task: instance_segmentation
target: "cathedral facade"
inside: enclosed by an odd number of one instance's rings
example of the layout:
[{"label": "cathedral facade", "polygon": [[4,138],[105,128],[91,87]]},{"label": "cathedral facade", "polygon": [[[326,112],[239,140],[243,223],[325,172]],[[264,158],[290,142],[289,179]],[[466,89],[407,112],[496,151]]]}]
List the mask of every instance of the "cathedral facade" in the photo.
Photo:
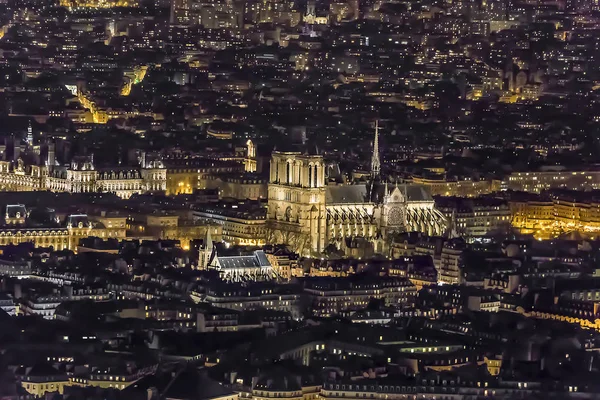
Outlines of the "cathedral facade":
[{"label": "cathedral facade", "polygon": [[447,228],[447,221],[443,214],[435,208],[434,200],[425,186],[412,184],[392,184],[379,178],[378,132],[376,131],[371,169],[371,178],[369,182],[356,184],[327,184],[323,155],[302,151],[273,151],[268,189],[267,243],[286,244],[302,255],[317,255],[334,248],[352,255],[352,248],[369,246],[373,252],[388,255],[396,233],[417,231],[431,235],[443,235]]},{"label": "cathedral facade", "polygon": [[275,151],[272,155],[268,188],[267,237],[267,243],[281,243],[289,245],[296,251],[300,253],[321,253],[326,247],[326,189],[325,164],[322,156],[318,155],[292,151],[288,152],[279,152]]}]

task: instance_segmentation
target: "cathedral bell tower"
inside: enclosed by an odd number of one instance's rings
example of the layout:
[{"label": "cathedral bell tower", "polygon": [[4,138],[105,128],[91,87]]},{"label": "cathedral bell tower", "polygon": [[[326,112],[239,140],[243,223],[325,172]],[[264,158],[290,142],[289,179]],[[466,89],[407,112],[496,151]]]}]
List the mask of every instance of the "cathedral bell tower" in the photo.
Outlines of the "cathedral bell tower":
[{"label": "cathedral bell tower", "polygon": [[284,152],[274,151],[272,155],[268,188],[267,241],[271,243],[287,244],[295,251],[304,255],[317,254],[323,252],[325,245],[326,219],[325,196],[325,165],[322,156],[314,152],[310,153],[297,151]]}]

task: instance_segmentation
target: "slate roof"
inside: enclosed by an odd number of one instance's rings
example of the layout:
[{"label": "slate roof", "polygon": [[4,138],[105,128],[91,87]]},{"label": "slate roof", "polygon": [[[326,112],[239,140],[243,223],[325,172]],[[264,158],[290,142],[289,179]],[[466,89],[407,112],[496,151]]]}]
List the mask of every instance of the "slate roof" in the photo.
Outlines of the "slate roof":
[{"label": "slate roof", "polygon": [[73,214],[68,216],[68,222],[72,224],[73,227],[77,227],[80,222],[86,228],[89,222],[88,216],[85,214]]},{"label": "slate roof", "polygon": [[25,375],[32,376],[38,376],[45,377],[49,376],[60,375],[60,372],[55,368],[51,365],[47,363],[39,363],[35,365],[27,372],[27,374]]},{"label": "slate roof", "polygon": [[367,184],[358,184],[356,185],[329,186],[326,189],[326,205],[339,204],[349,204],[364,203],[367,198]]},{"label": "slate roof", "polygon": [[218,261],[220,266],[225,269],[255,268],[264,267],[268,267],[271,265],[267,258],[263,250],[257,250],[251,255],[229,256],[222,257],[218,257]]},{"label": "slate roof", "polygon": [[433,199],[430,191],[428,187],[422,185],[412,184],[402,184],[398,186],[399,190],[408,197],[407,201],[432,201]]},{"label": "slate roof", "polygon": [[120,392],[120,398],[127,399],[146,399],[148,389],[154,388],[160,396],[160,398],[183,400],[183,399],[206,400],[214,399],[229,396],[233,396],[235,393],[224,386],[206,376],[207,375],[191,366],[190,366],[182,370],[174,370],[170,373],[166,371],[146,376]]},{"label": "slate roof", "polygon": [[217,382],[209,378],[202,373],[191,368],[187,368],[176,376],[164,392],[163,397],[170,399],[185,399],[206,400],[229,396],[233,396],[235,393]]},{"label": "slate roof", "polygon": [[255,389],[280,392],[300,391],[301,387],[296,377],[284,370],[274,370],[260,377],[257,382]]},{"label": "slate roof", "polygon": [[10,218],[15,218],[17,213],[20,213],[20,217],[23,218],[25,217],[27,212],[26,207],[22,204],[8,204],[10,205],[6,205],[6,215]]}]

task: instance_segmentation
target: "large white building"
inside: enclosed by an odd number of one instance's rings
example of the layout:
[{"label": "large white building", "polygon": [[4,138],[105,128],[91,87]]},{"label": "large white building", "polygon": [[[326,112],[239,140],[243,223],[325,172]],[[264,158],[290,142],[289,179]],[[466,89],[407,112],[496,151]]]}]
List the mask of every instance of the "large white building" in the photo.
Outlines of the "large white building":
[{"label": "large white building", "polygon": [[268,190],[267,243],[283,243],[292,247],[296,252],[306,255],[322,253],[330,244],[347,252],[360,245],[372,246],[374,252],[387,254],[396,232],[418,231],[433,235],[442,235],[446,230],[446,218],[435,206],[433,199],[425,186],[412,184],[392,184],[379,178],[380,164],[378,150],[378,131],[376,130],[371,168],[371,179],[367,183],[336,185],[327,184],[323,156],[314,151],[275,151],[272,155]]},{"label": "large white building", "polygon": [[56,192],[68,192],[72,193],[91,192],[103,192],[114,193],[122,198],[128,198],[135,194],[166,190],[166,170],[160,160],[143,161],[141,167],[103,169],[99,170],[95,168],[92,157],[78,157],[67,166],[41,165],[25,165],[20,158],[15,164],[9,161],[0,161],[0,191],[29,191],[46,190]]}]

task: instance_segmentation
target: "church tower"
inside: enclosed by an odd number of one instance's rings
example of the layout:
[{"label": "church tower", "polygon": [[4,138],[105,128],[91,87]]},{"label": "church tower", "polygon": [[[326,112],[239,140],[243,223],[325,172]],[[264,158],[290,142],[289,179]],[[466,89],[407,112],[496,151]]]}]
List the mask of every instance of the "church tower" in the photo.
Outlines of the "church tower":
[{"label": "church tower", "polygon": [[271,243],[280,243],[289,245],[294,251],[304,255],[317,254],[323,251],[325,246],[326,220],[325,195],[326,190],[325,173],[325,164],[321,155],[304,153],[298,151],[288,152],[275,151],[272,155],[268,188],[267,241]]},{"label": "church tower", "polygon": [[315,5],[315,0],[309,0],[308,2],[307,0],[306,11],[306,15],[316,16]]},{"label": "church tower", "polygon": [[211,234],[211,229],[212,228],[208,227],[206,236],[203,245],[199,250],[198,269],[203,270],[207,270],[212,258],[214,250],[214,246]]},{"label": "church tower", "polygon": [[377,120],[376,122],[374,142],[373,143],[373,152],[371,160],[371,178],[378,178],[380,174],[380,169],[381,167],[379,155],[379,121]]},{"label": "church tower", "polygon": [[304,17],[304,21],[308,24],[313,24],[315,20],[316,16],[315,5],[315,1],[313,0],[309,0],[306,5],[306,13]]},{"label": "church tower", "polygon": [[256,149],[256,145],[249,139],[246,143],[247,148],[246,155],[244,159],[245,172],[256,172],[257,170]]}]

